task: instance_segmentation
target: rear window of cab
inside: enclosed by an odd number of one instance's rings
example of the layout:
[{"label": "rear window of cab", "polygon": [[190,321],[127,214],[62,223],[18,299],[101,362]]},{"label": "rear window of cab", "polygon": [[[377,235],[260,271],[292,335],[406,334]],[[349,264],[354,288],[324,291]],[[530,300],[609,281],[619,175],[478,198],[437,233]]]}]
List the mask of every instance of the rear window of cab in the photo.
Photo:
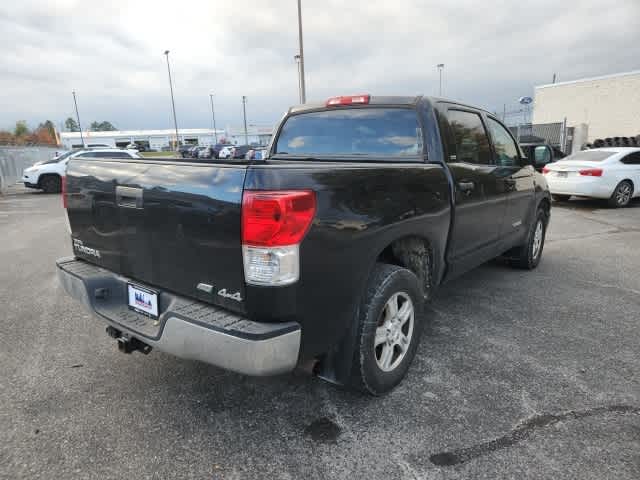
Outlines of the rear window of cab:
[{"label": "rear window of cab", "polygon": [[313,156],[353,156],[366,155],[376,157],[395,157],[402,158],[419,156],[423,150],[421,129],[415,109],[386,107],[369,107],[338,109],[302,113],[290,116],[283,126],[277,139],[274,154],[278,155]]}]

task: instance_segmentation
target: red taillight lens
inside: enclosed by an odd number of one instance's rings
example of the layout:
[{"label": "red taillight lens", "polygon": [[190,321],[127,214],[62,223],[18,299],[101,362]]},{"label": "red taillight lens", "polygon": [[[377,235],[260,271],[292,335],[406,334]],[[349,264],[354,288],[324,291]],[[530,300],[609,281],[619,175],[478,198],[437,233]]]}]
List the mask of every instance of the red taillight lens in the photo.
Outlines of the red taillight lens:
[{"label": "red taillight lens", "polygon": [[598,168],[593,168],[591,169],[583,169],[579,171],[579,174],[583,176],[591,176],[598,177],[602,176],[603,172],[603,170]]},{"label": "red taillight lens", "polygon": [[262,246],[279,246],[294,245],[300,243],[310,226],[316,210],[316,200],[314,191],[248,191],[243,192],[242,211],[242,241],[243,245]]},{"label": "red taillight lens", "polygon": [[329,98],[326,102],[326,106],[348,105],[355,104],[368,104],[370,101],[370,95],[366,94],[364,95],[342,96],[338,96]]},{"label": "red taillight lens", "polygon": [[544,168],[543,166],[542,173],[544,174],[548,173],[550,170],[549,168],[545,166]]},{"label": "red taillight lens", "polygon": [[67,209],[67,187],[66,176],[62,176],[61,179],[61,192],[63,203],[63,208]]}]

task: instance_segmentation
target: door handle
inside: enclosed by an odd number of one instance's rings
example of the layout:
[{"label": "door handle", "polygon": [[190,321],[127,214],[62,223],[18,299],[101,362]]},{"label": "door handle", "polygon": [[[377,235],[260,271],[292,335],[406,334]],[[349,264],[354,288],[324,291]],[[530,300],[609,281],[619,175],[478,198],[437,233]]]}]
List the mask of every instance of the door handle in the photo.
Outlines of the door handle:
[{"label": "door handle", "polygon": [[474,190],[475,186],[474,182],[470,181],[460,181],[462,182],[458,182],[458,187],[460,191],[468,195],[470,194],[472,190]]},{"label": "door handle", "polygon": [[141,209],[143,206],[143,188],[137,188],[120,186],[116,186],[115,195],[116,193],[116,202],[118,206],[128,208],[134,208]]}]

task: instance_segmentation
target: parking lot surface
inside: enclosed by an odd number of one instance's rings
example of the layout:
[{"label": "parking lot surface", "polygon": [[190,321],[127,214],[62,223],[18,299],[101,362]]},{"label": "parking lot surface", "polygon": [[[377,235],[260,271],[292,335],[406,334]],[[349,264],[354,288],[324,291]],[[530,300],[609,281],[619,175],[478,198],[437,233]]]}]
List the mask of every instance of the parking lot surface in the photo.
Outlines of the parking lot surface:
[{"label": "parking lot surface", "polygon": [[577,201],[555,206],[540,268],[532,272],[513,270],[496,260],[442,287],[427,312],[430,323],[407,379],[392,394],[375,399],[344,391],[300,372],[273,378],[249,378],[195,362],[180,360],[156,351],[147,356],[120,354],[103,327],[63,292],[56,278],[55,259],[72,253],[59,196],[16,189],[0,199],[0,433],[0,478],[90,479],[153,478],[391,478],[460,479],[465,478],[639,479],[640,471],[640,201],[630,208],[612,211],[599,202]]}]

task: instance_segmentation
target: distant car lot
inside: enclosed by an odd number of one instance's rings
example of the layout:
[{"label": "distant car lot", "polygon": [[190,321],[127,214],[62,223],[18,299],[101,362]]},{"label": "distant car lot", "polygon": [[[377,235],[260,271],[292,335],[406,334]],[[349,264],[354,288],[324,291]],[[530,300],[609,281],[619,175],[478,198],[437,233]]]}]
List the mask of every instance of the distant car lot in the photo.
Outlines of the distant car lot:
[{"label": "distant car lot", "polygon": [[640,200],[634,199],[629,209],[606,209],[606,202],[577,200],[554,206],[544,258],[535,274],[511,270],[498,262],[490,263],[443,287],[427,312],[431,321],[407,380],[386,397],[373,399],[342,391],[302,373],[274,378],[249,378],[153,351],[149,356],[121,354],[102,331],[103,326],[63,293],[55,276],[54,259],[72,253],[59,196],[14,188],[8,196],[0,196],[0,265],[1,303],[0,394],[0,465],[7,478],[360,478],[471,478],[636,479],[640,477],[640,354],[640,250]]}]

